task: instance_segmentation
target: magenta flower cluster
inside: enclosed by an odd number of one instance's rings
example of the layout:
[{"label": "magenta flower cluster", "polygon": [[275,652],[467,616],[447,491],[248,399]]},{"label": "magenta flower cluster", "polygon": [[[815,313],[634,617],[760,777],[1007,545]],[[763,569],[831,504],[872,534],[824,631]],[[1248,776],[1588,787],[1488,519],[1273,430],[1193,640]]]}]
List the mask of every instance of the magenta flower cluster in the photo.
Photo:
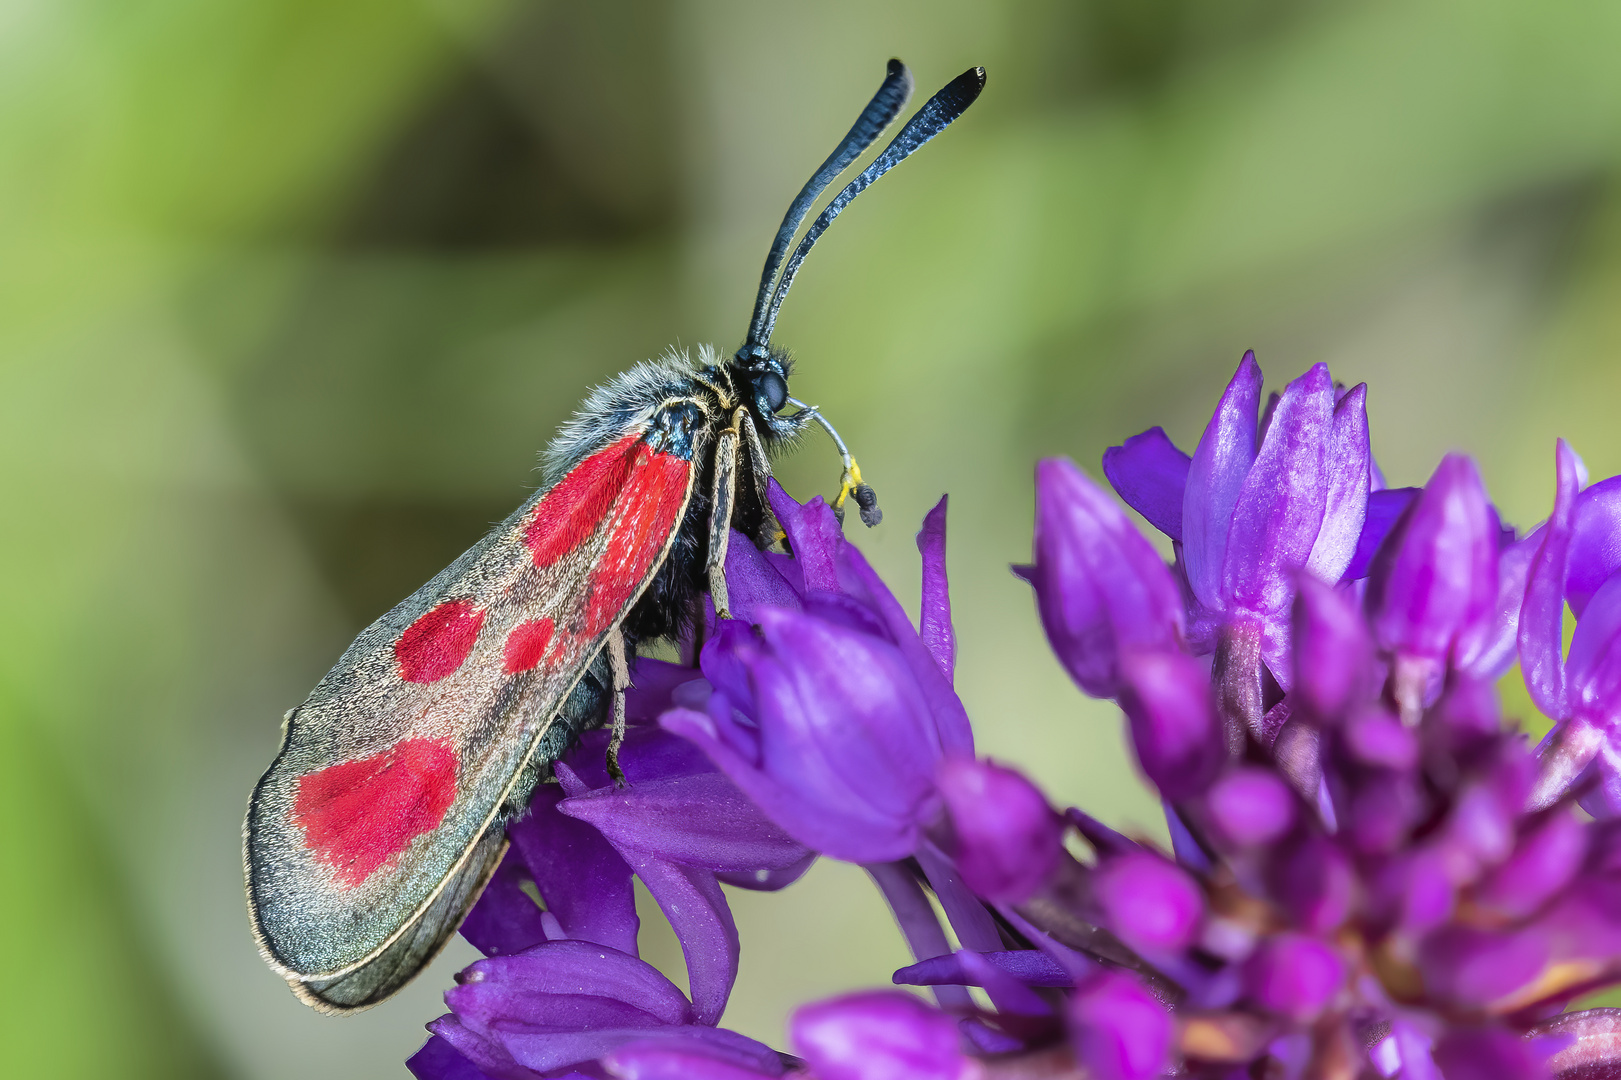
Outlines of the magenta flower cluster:
[{"label": "magenta flower cluster", "polygon": [[[1388,489],[1370,451],[1365,386],[1344,390],[1318,364],[1263,404],[1261,370],[1247,354],[1190,457],[1156,427],[1105,453],[1102,471],[1122,499],[1167,538],[1156,548],[1107,491],[1066,459],[1038,465],[1033,564],[1023,568],[1053,652],[1085,694],[1118,702],[1138,764],[1163,798],[1170,849],[1121,835],[1077,808],[1059,812],[1017,771],[976,757],[969,719],[953,688],[955,648],[945,567],[945,500],[924,519],[922,612],[915,624],[822,505],[771,494],[792,557],[733,540],[726,568],[734,619],[709,622],[697,669],[644,660],[636,667],[622,788],[607,778],[602,731],[568,754],[510,834],[511,851],[462,930],[486,957],[462,972],[411,1071],[422,1080],[578,1077],[850,1080],[1027,1078],[1271,1080],[1585,1080],[1621,1076],[1621,1009],[1562,1010],[1621,975],[1621,476],[1589,486],[1580,459],[1561,441],[1551,516],[1524,536],[1502,523],[1470,459],[1447,456],[1423,488]],[[718,1026],[737,972],[740,943],[722,885],[770,891],[791,885],[820,855],[861,864],[885,896],[917,961],[890,977],[932,995],[881,989],[804,1006],[791,1018],[787,1053]],[[679,934],[690,978],[685,992],[639,957],[632,877],[639,878]],[[1535,749],[1501,713],[1494,682],[1516,662],[1553,731]]]}]

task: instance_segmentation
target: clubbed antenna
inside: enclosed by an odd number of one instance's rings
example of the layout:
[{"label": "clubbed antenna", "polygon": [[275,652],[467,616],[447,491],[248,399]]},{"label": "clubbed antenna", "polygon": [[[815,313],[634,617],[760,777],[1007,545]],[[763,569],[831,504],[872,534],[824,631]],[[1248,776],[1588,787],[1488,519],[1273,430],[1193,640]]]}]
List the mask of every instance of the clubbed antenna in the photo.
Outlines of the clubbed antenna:
[{"label": "clubbed antenna", "polygon": [[[750,343],[745,349],[761,348],[769,341],[781,305],[800,266],[818,238],[845,207],[870,185],[945,129],[975,101],[985,85],[986,75],[984,68],[975,67],[961,74],[930,99],[907,123],[880,155],[829,203],[803,237],[785,266],[772,295],[762,331],[757,334],[751,326]],[[757,305],[756,322],[760,319]]]},{"label": "clubbed antenna", "polygon": [[737,355],[743,357],[756,352],[762,353],[769,336],[765,329],[766,318],[776,277],[795,233],[818,196],[873,143],[910,99],[913,87],[912,75],[899,59],[890,59],[885,79],[846,136],[810,178],[790,205],[775,237],[766,261],[746,343]]}]

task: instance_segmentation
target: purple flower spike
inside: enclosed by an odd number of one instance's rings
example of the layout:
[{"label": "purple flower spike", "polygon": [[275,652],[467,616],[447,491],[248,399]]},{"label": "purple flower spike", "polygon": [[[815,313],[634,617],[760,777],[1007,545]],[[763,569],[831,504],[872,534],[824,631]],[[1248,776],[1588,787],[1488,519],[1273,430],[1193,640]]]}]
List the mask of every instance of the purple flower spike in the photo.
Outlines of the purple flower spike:
[{"label": "purple flower spike", "polygon": [[1203,897],[1197,885],[1184,871],[1158,856],[1145,852],[1108,860],[1097,871],[1095,885],[1097,899],[1106,916],[1105,924],[1132,947],[1145,954],[1158,955],[1184,949],[1196,939],[1204,911]]},{"label": "purple flower spike", "polygon": [[1054,874],[1061,854],[1062,823],[1039,791],[1019,773],[988,762],[947,758],[937,770],[937,782],[951,826],[948,850],[965,884],[981,899],[994,903],[1021,904]]},{"label": "purple flower spike", "polygon": [[853,994],[799,1008],[790,1021],[790,1040],[818,1080],[961,1080],[969,1066],[961,1051],[957,1025],[950,1017],[904,992],[878,991]]},{"label": "purple flower spike", "polygon": [[1153,548],[1137,531],[1111,498],[1067,459],[1045,459],[1038,465],[1034,565],[1030,572],[1044,629],[1057,655],[1083,691],[1095,697],[1115,697],[1120,691],[1120,654],[1127,650],[1175,650],[1182,641],[1183,603],[1173,578]]},{"label": "purple flower spike", "polygon": [[1313,1019],[1329,1005],[1346,981],[1346,969],[1334,947],[1315,938],[1298,934],[1280,934],[1272,937],[1246,966],[1246,982],[1249,996],[1264,1009],[1301,1023]]},{"label": "purple flower spike", "polygon": [[1206,608],[1219,609],[1221,576],[1228,544],[1228,535],[1243,484],[1255,459],[1262,374],[1252,351],[1245,353],[1193,455],[1187,479],[1182,518],[1183,546],[1189,583],[1195,597]]},{"label": "purple flower spike", "polygon": [[1123,445],[1107,449],[1101,458],[1104,474],[1121,498],[1154,526],[1173,540],[1182,540],[1183,505],[1191,459],[1171,442],[1161,427],[1156,427],[1125,440]]},{"label": "purple flower spike", "polygon": [[1295,814],[1295,797],[1286,784],[1273,772],[1257,768],[1242,768],[1230,772],[1215,783],[1205,795],[1205,804],[1211,821],[1222,836],[1235,846],[1248,847],[1270,843],[1283,837],[1293,825]]},{"label": "purple flower spike", "polygon": [[1145,1080],[1162,1075],[1169,1064],[1175,1024],[1165,1006],[1136,979],[1122,972],[1100,972],[1079,989],[1070,1004],[1070,1020],[1077,1059],[1091,1080]]},{"label": "purple flower spike", "polygon": [[1142,770],[1166,798],[1174,802],[1201,792],[1214,778],[1226,757],[1225,741],[1214,709],[1208,669],[1193,658],[1173,652],[1127,654],[1122,660],[1122,669],[1127,687],[1120,700],[1129,720],[1132,740]]},{"label": "purple flower spike", "polygon": [[1388,559],[1381,555],[1370,578],[1368,600],[1377,641],[1383,648],[1398,655],[1441,664],[1451,658],[1461,636],[1492,615],[1498,592],[1497,550],[1499,526],[1474,463],[1467,457],[1451,454],[1443,460],[1387,546]]}]

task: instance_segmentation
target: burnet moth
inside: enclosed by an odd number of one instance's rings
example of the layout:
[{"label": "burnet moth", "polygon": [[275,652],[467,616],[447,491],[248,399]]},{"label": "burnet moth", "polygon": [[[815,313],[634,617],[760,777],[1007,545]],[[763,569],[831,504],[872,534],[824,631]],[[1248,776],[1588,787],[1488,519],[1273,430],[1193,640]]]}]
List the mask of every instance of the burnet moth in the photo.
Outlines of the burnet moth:
[{"label": "burnet moth", "polygon": [[807,253],[836,216],[868,186],[952,123],[980,94],[986,74],[976,67],[954,79],[919,110],[880,155],[828,204],[789,253],[795,235],[820,193],[855,161],[905,106],[913,85],[907,67],[892,59],[885,79],[850,131],[792,201],[770,248],[745,342],[728,360],[706,346],[695,362],[675,352],[633,368],[592,393],[546,451],[546,487],[428,583],[363,631],[301,705],[286,714],[282,747],[253,792],[243,832],[249,915],[262,954],[302,1000],[322,1011],[348,1013],[383,1001],[410,980],[454,934],[504,854],[506,823],[523,813],[536,785],[583,731],[611,721],[610,772],[624,723],[624,694],[639,644],[673,636],[700,616],[705,590],[723,617],[728,607],[723,569],[730,528],[766,548],[781,535],[765,497],[771,453],[815,421],[832,436],[845,464],[837,507],[852,497],[868,526],[880,518],[875,497],[831,425],[816,410],[788,396],[789,353],[769,341],[781,305]]}]

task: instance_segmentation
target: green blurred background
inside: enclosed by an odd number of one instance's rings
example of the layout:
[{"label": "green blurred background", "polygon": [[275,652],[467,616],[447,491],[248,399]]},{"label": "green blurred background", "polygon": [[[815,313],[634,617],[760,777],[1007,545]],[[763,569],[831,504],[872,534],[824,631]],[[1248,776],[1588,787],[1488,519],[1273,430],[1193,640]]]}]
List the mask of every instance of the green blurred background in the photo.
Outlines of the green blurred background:
[{"label": "green blurred background", "polygon": [[[858,540],[914,604],[916,522],[948,490],[961,683],[985,751],[1025,765],[1058,800],[1082,803],[1123,828],[1160,829],[1107,708],[1081,699],[1044,650],[1027,591],[1005,568],[1028,553],[1032,461],[1066,452],[1094,471],[1102,448],[1157,422],[1187,448],[1244,347],[1254,346],[1274,385],[1321,359],[1344,381],[1368,380],[1376,451],[1394,483],[1420,483],[1443,450],[1472,449],[1508,518],[1526,525],[1546,513],[1554,434],[1570,435],[1597,476],[1621,470],[1621,62],[1621,5],[1494,0],[1011,0],[896,4],[493,0],[13,0],[0,5],[0,736],[0,1021],[10,1076],[397,1076],[469,949],[460,944],[396,1001],[351,1020],[321,1018],[298,1004],[256,956],[243,914],[237,839],[247,791],[275,750],[280,722],[358,629],[437,570],[531,490],[537,450],[591,384],[670,345],[740,340],[765,247],[788,198],[845,129],[895,54],[911,63],[923,96],[972,63],[989,68],[989,89],[960,125],[862,198],[820,246],[785,309],[777,337],[801,358],[794,389],[837,421],[884,498],[886,524]],[[728,1025],[776,1042],[793,1001],[887,978],[906,957],[880,902],[855,870],[825,864],[785,894],[736,896],[745,953]],[[837,461],[816,435],[779,472],[800,497],[834,489]],[[679,958],[654,918],[648,952],[674,972]]]}]

